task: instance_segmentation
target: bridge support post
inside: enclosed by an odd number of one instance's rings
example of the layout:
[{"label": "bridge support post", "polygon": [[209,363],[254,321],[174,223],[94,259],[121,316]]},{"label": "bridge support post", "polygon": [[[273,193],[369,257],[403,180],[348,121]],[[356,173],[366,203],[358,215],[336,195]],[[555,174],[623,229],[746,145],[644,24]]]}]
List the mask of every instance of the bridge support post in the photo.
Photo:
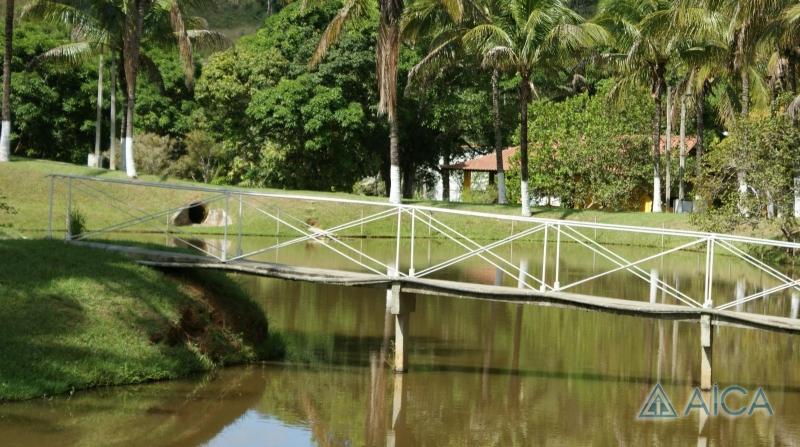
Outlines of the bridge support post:
[{"label": "bridge support post", "polygon": [[410,313],[415,310],[416,300],[416,295],[402,292],[399,283],[392,284],[392,285],[387,297],[387,305],[391,314],[395,316],[394,371],[397,373],[405,373],[408,369],[408,352],[406,349],[406,339],[410,334]]},{"label": "bridge support post", "polygon": [[700,384],[701,390],[710,390],[712,387],[712,355],[713,335],[710,315],[702,315],[700,321],[701,343],[701,371]]}]

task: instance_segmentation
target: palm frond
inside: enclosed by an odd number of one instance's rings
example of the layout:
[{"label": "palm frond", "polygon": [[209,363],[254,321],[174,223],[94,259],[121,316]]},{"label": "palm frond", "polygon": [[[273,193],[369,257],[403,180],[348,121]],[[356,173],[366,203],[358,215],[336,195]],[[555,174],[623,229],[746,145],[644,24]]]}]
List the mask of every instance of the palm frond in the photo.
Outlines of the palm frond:
[{"label": "palm frond", "polygon": [[49,63],[67,65],[80,65],[88,60],[96,54],[95,49],[88,42],[78,42],[65,44],[51,49],[33,58],[28,65],[29,69],[45,63]]},{"label": "palm frond", "polygon": [[343,6],[338,12],[325,29],[311,58],[308,65],[313,68],[317,66],[325,56],[330,48],[339,38],[346,24],[368,14],[369,6],[366,0],[346,0]]}]

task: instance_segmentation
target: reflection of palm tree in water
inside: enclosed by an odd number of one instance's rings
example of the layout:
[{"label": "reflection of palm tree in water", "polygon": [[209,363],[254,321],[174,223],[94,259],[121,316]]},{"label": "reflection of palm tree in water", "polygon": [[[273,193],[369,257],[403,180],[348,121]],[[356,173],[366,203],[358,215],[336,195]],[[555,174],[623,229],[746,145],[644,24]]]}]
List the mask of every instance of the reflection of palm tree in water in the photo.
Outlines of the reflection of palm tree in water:
[{"label": "reflection of palm tree in water", "polygon": [[319,447],[328,447],[333,445],[333,433],[324,422],[322,417],[319,417],[313,401],[309,395],[305,392],[300,396],[301,408],[304,414],[304,417],[311,429],[313,438]]},{"label": "reflection of palm tree in water", "polygon": [[489,319],[487,330],[484,331],[485,336],[484,343],[484,355],[482,368],[481,395],[484,403],[488,403],[490,391],[489,380],[489,374],[491,367],[491,360],[493,352],[494,335],[495,327],[495,320],[496,308],[500,303],[490,302]]},{"label": "reflection of palm tree in water", "polygon": [[521,391],[521,381],[519,373],[519,364],[521,337],[521,330],[524,305],[518,303],[516,306],[514,329],[512,360],[511,368],[508,399],[510,410],[518,410]]},{"label": "reflection of palm tree in water", "polygon": [[386,413],[387,392],[385,368],[388,355],[388,346],[392,331],[393,316],[387,309],[384,318],[384,327],[382,343],[378,352],[370,351],[370,385],[366,426],[366,446],[375,446],[383,444],[387,430],[385,417]]}]

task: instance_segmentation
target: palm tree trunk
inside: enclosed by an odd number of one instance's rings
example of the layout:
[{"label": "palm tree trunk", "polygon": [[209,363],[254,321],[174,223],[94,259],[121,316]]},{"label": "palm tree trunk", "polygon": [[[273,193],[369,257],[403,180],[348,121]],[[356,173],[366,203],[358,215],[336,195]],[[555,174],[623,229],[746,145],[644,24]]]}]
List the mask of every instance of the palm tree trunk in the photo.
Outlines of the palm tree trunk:
[{"label": "palm tree trunk", "polygon": [[672,134],[672,117],[674,108],[673,103],[673,90],[671,86],[667,86],[666,120],[665,151],[665,193],[667,210],[671,205],[671,164]]},{"label": "palm tree trunk", "polygon": [[403,0],[380,0],[380,16],[378,32],[378,42],[376,48],[377,78],[380,95],[379,96],[378,113],[387,115],[390,129],[390,189],[389,193],[390,203],[397,204],[401,203],[401,179],[399,145],[400,146],[397,111],[397,71],[399,60],[400,36],[400,21],[403,10]]},{"label": "palm tree trunk", "polygon": [[109,166],[110,170],[116,170],[116,160],[118,144],[116,133],[117,118],[116,113],[116,84],[117,80],[116,73],[116,64],[112,53],[110,64],[110,127]]},{"label": "palm tree trunk", "polygon": [[494,69],[492,75],[492,94],[494,137],[494,142],[497,168],[496,173],[496,178],[498,194],[498,204],[507,204],[505,185],[505,179],[504,175],[502,138],[500,108],[499,70]]},{"label": "palm tree trunk", "polygon": [[519,87],[520,126],[520,153],[521,201],[521,215],[527,217],[531,215],[530,205],[529,184],[528,151],[528,106],[530,94],[530,88],[528,74],[522,76]]},{"label": "palm tree trunk", "polygon": [[93,167],[98,168],[102,167],[102,164],[100,160],[101,149],[102,127],[103,92],[104,59],[102,53],[99,55],[98,70],[98,77],[96,115],[94,160]]},{"label": "palm tree trunk", "polygon": [[684,181],[686,158],[686,124],[687,106],[686,104],[687,94],[682,94],[680,100],[680,143],[679,180],[679,200],[682,202],[685,198],[685,186]]},{"label": "palm tree trunk", "polygon": [[4,162],[9,161],[10,157],[11,123],[10,103],[11,81],[11,61],[13,49],[14,0],[6,0],[6,7],[5,34],[5,49],[3,67],[3,86],[2,109],[2,122],[0,132],[0,162]]},{"label": "palm tree trunk", "polygon": [[120,130],[120,140],[119,138],[120,152],[119,156],[120,164],[120,169],[127,172],[126,165],[126,149],[125,142],[126,138],[127,108],[127,93],[123,94],[122,107],[122,112]]},{"label": "palm tree trunk", "polygon": [[[741,94],[741,116],[742,120],[746,120],[749,115],[750,99],[750,89],[749,74],[747,68],[743,67],[740,72],[742,89]],[[737,171],[737,176],[739,195],[739,210],[744,214],[746,211],[744,202],[747,192],[747,183],[745,170],[740,167]],[[744,152],[748,143],[748,138],[745,127],[745,132],[742,136],[743,144],[740,150]]]},{"label": "palm tree trunk", "polygon": [[127,102],[126,114],[125,149],[125,168],[127,176],[131,178],[136,178],[137,174],[134,157],[134,148],[133,127],[135,107],[135,92],[131,92]]},{"label": "palm tree trunk", "polygon": [[122,95],[120,132],[119,143],[120,152],[119,153],[119,168],[124,171],[126,170],[126,154],[125,143],[127,114],[127,83],[125,75],[124,55],[121,51],[119,60],[123,62],[118,66],[119,72],[120,85],[122,86]]},{"label": "palm tree trunk", "polygon": [[[450,171],[445,169],[441,169],[442,185],[442,200],[446,202],[450,202]],[[443,154],[443,165],[445,166],[450,164],[450,148],[445,146]]]},{"label": "palm tree trunk", "polygon": [[704,147],[704,115],[705,97],[707,90],[707,81],[704,81],[698,93],[696,108],[696,136],[695,151],[696,177],[700,177],[702,170],[702,163]]},{"label": "palm tree trunk", "polygon": [[395,116],[394,118],[389,119],[390,137],[390,203],[397,204],[401,203],[401,176],[399,150],[399,127]]},{"label": "palm tree trunk", "polygon": [[124,54],[125,76],[127,87],[125,148],[125,156],[126,172],[129,177],[133,178],[137,177],[134,156],[134,119],[136,92],[136,85],[138,72],[142,26],[148,0],[128,0],[130,7],[125,20],[124,43],[123,48]]},{"label": "palm tree trunk", "polygon": [[662,104],[660,90],[654,96],[654,107],[652,121],[653,143],[652,141],[653,153],[653,192],[652,213],[662,212],[661,199],[661,187],[660,164],[660,136],[661,114],[661,108]]}]

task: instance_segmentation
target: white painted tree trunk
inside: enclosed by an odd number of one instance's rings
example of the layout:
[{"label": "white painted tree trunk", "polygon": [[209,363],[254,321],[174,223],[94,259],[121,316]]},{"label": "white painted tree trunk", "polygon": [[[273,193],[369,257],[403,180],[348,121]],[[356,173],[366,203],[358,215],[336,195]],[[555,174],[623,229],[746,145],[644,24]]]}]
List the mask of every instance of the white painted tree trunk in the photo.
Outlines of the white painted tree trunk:
[{"label": "white painted tree trunk", "polygon": [[126,172],[128,177],[133,178],[137,177],[137,172],[135,166],[134,155],[133,142],[133,137],[126,135],[125,140],[125,166]]},{"label": "white painted tree trunk", "polygon": [[505,177],[504,172],[498,172],[496,176],[497,187],[498,189],[498,204],[507,204],[506,196]]},{"label": "white painted tree trunk", "polygon": [[0,162],[6,162],[10,160],[11,124],[10,97],[11,93],[11,60],[13,53],[14,10],[15,6],[14,0],[6,0],[5,19],[3,71],[2,114],[2,123],[0,126]]},{"label": "white painted tree trunk", "polygon": [[97,168],[102,167],[101,156],[102,120],[103,96],[103,81],[104,63],[103,56],[102,53],[99,57],[97,83],[98,81],[96,110],[95,143],[94,153],[95,155],[93,167]]},{"label": "white painted tree trunk", "polygon": [[652,212],[657,213],[662,212],[661,197],[661,180],[660,173],[656,172],[654,173],[653,184],[653,199]]},{"label": "white painted tree trunk", "polygon": [[11,120],[7,121],[2,121],[0,139],[0,162],[5,162],[9,161],[10,157],[10,142],[11,124]]},{"label": "white painted tree trunk", "polygon": [[400,167],[396,165],[390,165],[390,203],[395,204],[401,204],[401,178]]},{"label": "white painted tree trunk", "polygon": [[521,181],[521,215],[525,217],[531,216],[529,187],[528,181]]}]

